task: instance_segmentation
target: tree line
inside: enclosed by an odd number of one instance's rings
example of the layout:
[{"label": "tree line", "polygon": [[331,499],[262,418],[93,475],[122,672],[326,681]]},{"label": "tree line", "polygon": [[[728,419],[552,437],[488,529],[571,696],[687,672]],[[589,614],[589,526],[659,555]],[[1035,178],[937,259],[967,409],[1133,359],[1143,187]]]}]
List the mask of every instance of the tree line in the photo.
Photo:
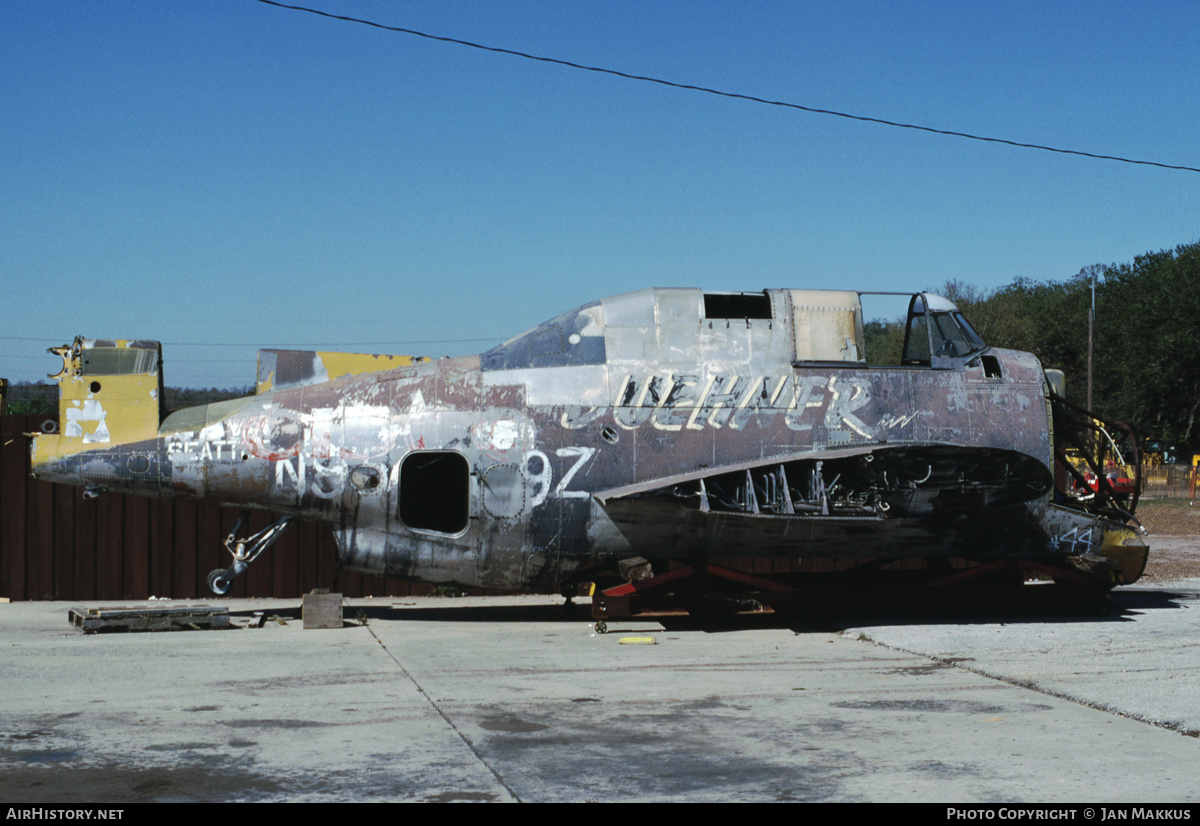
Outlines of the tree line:
[{"label": "tree line", "polygon": [[[988,345],[1033,352],[1046,368],[1059,368],[1066,374],[1068,399],[1081,406],[1087,402],[1088,317],[1095,287],[1095,311],[1093,357],[1093,408],[1099,415],[1131,424],[1139,433],[1142,441],[1200,453],[1200,246],[1199,242],[1138,256],[1130,263],[1086,266],[1071,278],[1060,282],[1037,282],[1023,277],[990,292],[953,280],[929,291],[954,301]],[[874,354],[868,339],[868,358],[879,363],[897,363],[903,338],[903,321],[873,321],[867,324],[874,336]]]}]

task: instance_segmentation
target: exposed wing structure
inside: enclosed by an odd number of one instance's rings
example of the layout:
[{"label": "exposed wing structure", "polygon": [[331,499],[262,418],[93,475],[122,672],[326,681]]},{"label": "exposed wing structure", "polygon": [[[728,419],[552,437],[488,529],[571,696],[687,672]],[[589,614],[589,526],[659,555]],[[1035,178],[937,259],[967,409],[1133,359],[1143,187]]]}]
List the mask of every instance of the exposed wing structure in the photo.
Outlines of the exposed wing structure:
[{"label": "exposed wing structure", "polygon": [[1000,552],[1018,555],[1045,541],[1044,530],[1027,503],[1044,500],[1053,482],[1046,467],[1031,457],[1009,450],[914,445],[883,449],[830,451],[819,456],[805,455],[711,469],[597,493],[598,500],[640,554],[667,547],[680,557],[695,554],[813,557],[964,556],[986,557]]}]

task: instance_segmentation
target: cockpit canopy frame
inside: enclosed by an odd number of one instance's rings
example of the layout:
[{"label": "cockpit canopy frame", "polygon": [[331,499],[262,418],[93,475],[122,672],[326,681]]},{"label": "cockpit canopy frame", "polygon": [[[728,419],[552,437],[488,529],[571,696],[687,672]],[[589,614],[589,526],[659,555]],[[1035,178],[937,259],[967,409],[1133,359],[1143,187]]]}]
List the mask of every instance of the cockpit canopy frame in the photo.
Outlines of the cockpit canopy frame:
[{"label": "cockpit canopy frame", "polygon": [[[946,370],[986,350],[988,346],[974,329],[954,303],[942,297],[923,292],[911,296],[905,326],[905,333],[901,366],[923,366]],[[897,293],[861,293],[876,295]]]}]

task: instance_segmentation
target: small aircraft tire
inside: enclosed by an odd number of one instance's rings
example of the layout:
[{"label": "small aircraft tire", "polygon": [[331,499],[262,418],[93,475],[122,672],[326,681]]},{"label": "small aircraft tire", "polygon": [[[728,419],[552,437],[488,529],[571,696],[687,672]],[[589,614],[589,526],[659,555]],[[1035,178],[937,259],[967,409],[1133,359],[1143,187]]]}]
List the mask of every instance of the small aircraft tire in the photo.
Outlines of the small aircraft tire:
[{"label": "small aircraft tire", "polygon": [[603,634],[607,633],[607,625],[605,621],[601,620],[595,623],[594,629],[597,634]]},{"label": "small aircraft tire", "polygon": [[232,582],[227,578],[225,569],[215,569],[208,575],[207,582],[208,588],[215,594],[219,596],[225,595],[229,590]]}]

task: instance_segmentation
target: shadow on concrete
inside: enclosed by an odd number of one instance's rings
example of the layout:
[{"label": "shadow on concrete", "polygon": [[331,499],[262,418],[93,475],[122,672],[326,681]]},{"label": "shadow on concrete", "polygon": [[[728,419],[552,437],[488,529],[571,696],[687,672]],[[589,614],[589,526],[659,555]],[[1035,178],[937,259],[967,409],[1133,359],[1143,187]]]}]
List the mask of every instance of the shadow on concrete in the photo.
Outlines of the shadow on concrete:
[{"label": "shadow on concrete", "polygon": [[[868,625],[1035,623],[1059,623],[1134,622],[1145,612],[1180,609],[1200,600],[1200,592],[1195,588],[1164,587],[1115,589],[1106,602],[1057,603],[1053,600],[1026,599],[1017,604],[1000,599],[932,600],[926,595],[856,596],[832,605],[826,600],[822,606],[771,613],[724,613],[709,606],[706,612],[679,616],[657,616],[650,614],[608,620],[613,632],[630,633],[630,626],[660,625],[667,630],[715,633],[764,628],[787,628],[797,633],[837,631]],[[438,604],[403,604],[403,597],[378,605],[347,604],[342,612],[347,627],[373,622],[453,622],[500,625],[531,622],[573,624],[594,622],[588,599],[569,605],[562,602],[531,605],[479,604],[481,598],[473,597],[468,605],[448,597]],[[300,621],[301,609],[297,607],[230,612],[245,627],[279,621]]]}]

